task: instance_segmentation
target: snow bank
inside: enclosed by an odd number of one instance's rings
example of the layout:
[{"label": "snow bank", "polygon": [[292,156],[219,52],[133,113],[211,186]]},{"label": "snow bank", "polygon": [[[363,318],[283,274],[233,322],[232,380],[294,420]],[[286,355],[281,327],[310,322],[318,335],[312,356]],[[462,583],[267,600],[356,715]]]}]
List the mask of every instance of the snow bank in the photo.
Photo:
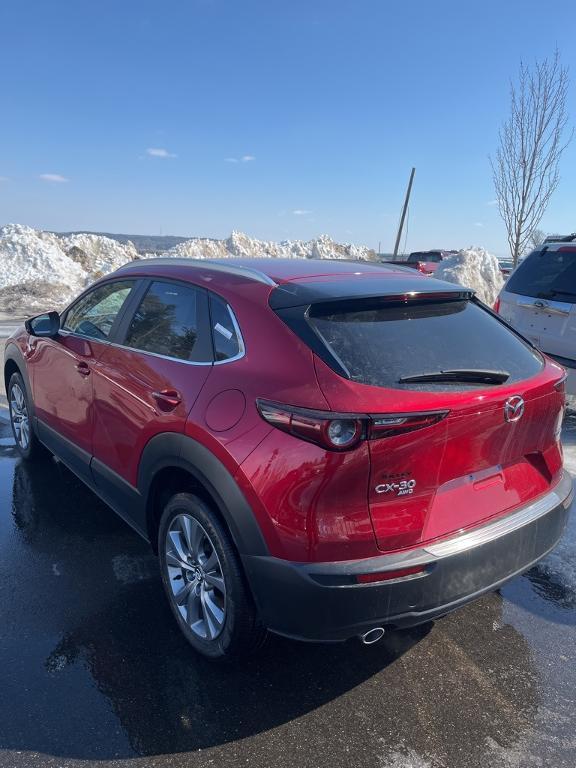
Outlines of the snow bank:
[{"label": "snow bank", "polygon": [[435,272],[433,277],[474,289],[478,297],[489,306],[493,305],[504,283],[497,258],[483,249],[470,247],[471,248],[461,250],[453,256],[442,260]]},{"label": "snow bank", "polygon": [[81,267],[70,259],[59,246],[55,236],[42,236],[47,233],[39,233],[28,227],[16,224],[10,224],[0,229],[0,288],[40,280],[81,286],[85,274]]},{"label": "snow bank", "polygon": [[93,234],[81,233],[59,238],[61,246],[69,257],[82,265],[90,277],[94,279],[117,269],[124,264],[138,258],[138,253],[133,243],[129,241],[124,244],[110,238]]},{"label": "snow bank", "polygon": [[109,238],[92,234],[82,234],[63,237],[47,232],[38,231],[24,225],[8,224],[0,229],[0,303],[4,311],[17,309],[16,304],[28,310],[56,307],[65,303],[87,284],[137,257],[137,251],[132,243],[122,244]]},{"label": "snow bank", "polygon": [[[124,244],[104,236],[85,233],[62,236],[16,224],[10,224],[0,229],[0,309],[7,311],[40,311],[44,308],[59,308],[86,285],[100,277],[139,257],[137,250],[131,241]],[[165,252],[165,256],[197,258],[203,259],[245,257],[280,258],[332,258],[373,260],[377,257],[374,251],[366,247],[337,243],[325,235],[310,241],[288,241],[278,242],[257,240],[239,232],[234,232],[225,240],[193,238]]]},{"label": "snow bank", "polygon": [[288,240],[280,242],[259,240],[235,231],[225,240],[194,238],[179,244],[163,254],[170,257],[185,257],[205,259],[214,258],[247,257],[276,258],[333,258],[368,260],[374,260],[377,256],[372,249],[351,244],[338,244],[325,234],[311,241]]}]

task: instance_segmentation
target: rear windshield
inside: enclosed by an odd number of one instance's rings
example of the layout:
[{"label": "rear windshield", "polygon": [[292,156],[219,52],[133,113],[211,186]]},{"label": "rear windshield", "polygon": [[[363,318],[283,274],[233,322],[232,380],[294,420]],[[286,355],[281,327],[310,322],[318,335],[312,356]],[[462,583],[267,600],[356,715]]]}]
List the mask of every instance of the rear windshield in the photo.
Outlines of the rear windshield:
[{"label": "rear windshield", "polygon": [[576,248],[564,248],[552,251],[544,248],[534,251],[519,265],[506,284],[505,290],[512,293],[533,297],[553,299],[557,297],[561,301],[570,301],[576,298]]},{"label": "rear windshield", "polygon": [[402,304],[392,304],[381,301],[365,300],[352,306],[350,302],[333,303],[329,305],[313,305],[309,312],[308,321],[350,378],[360,383],[391,388],[427,391],[453,391],[487,387],[486,383],[473,383],[461,381],[439,382],[400,382],[401,378],[458,370],[503,371],[509,374],[506,384],[525,379],[537,374],[543,365],[540,355],[492,315],[475,303],[465,300]]}]

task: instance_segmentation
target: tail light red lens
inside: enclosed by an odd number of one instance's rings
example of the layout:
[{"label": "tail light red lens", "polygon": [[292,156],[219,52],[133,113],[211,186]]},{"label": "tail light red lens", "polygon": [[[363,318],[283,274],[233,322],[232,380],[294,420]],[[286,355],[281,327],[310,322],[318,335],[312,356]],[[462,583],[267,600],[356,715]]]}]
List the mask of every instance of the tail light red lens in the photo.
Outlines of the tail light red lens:
[{"label": "tail light red lens", "polygon": [[275,427],[296,437],[315,443],[328,450],[341,451],[354,449],[362,440],[389,437],[406,433],[435,424],[447,415],[448,411],[417,413],[384,414],[380,415],[337,413],[313,410],[275,403],[259,399],[256,404],[261,417]]},{"label": "tail light red lens", "polygon": [[495,302],[493,306],[493,308],[494,312],[499,313],[500,307],[500,297],[498,297]]},{"label": "tail light red lens", "polygon": [[424,574],[426,570],[426,566],[414,566],[409,568],[380,572],[376,572],[356,575],[356,581],[361,584],[374,583],[399,579],[420,574]]}]

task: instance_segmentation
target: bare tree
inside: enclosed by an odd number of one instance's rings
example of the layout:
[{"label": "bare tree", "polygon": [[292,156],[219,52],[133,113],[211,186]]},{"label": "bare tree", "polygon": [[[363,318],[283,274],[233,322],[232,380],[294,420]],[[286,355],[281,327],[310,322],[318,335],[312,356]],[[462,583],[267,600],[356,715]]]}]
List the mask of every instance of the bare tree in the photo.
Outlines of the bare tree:
[{"label": "bare tree", "polygon": [[510,251],[515,265],[530,242],[530,238],[540,221],[552,195],[560,180],[559,163],[562,154],[572,137],[572,133],[565,142],[563,137],[567,122],[566,101],[568,85],[568,70],[561,64],[558,50],[552,59],[536,63],[533,70],[521,62],[518,85],[511,84],[511,109],[509,117],[500,130],[500,144],[495,158],[490,158],[499,211],[506,227]]},{"label": "bare tree", "polygon": [[546,233],[540,229],[536,228],[532,232],[529,237],[529,246],[533,249],[535,249],[542,245],[546,237]]}]

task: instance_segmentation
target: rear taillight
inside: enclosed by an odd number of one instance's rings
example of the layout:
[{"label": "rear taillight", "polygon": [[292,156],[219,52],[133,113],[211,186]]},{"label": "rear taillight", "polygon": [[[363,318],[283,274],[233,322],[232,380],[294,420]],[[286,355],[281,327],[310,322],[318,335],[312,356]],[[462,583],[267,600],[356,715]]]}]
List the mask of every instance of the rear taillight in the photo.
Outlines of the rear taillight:
[{"label": "rear taillight", "polygon": [[370,414],[354,414],[319,411],[275,403],[258,399],[256,404],[261,417],[275,427],[296,437],[315,443],[328,450],[341,451],[354,449],[362,440],[384,438],[403,434],[432,425],[446,417],[448,411],[368,415]]},{"label": "rear taillight", "polygon": [[562,430],[563,422],[567,407],[566,390],[567,373],[564,373],[561,379],[554,384],[554,388],[564,396],[563,406],[559,412],[555,425],[554,432],[554,436],[557,443],[561,446]]},{"label": "rear taillight", "polygon": [[493,308],[494,312],[499,313],[500,307],[500,297],[498,297],[495,302],[493,306]]},{"label": "rear taillight", "polygon": [[561,379],[560,379],[554,384],[554,388],[558,391],[564,394],[565,394],[566,385],[567,377],[568,377],[566,372],[565,372]]}]

